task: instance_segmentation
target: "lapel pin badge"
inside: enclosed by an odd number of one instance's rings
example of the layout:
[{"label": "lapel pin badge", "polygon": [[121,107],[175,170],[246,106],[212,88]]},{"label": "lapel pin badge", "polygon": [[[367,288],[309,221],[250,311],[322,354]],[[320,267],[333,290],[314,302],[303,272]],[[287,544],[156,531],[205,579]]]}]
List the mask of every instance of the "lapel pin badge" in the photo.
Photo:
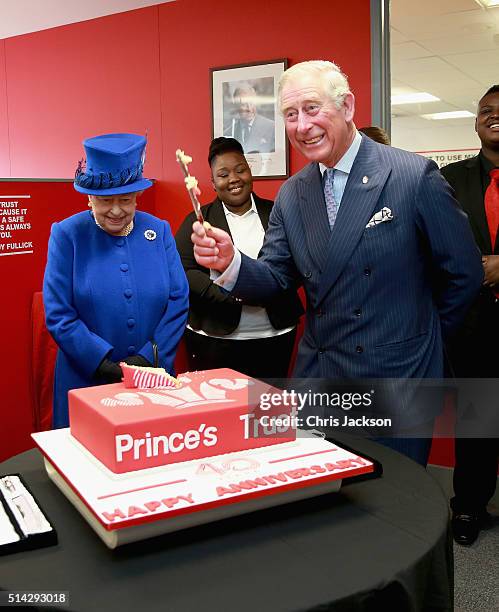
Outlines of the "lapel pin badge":
[{"label": "lapel pin badge", "polygon": [[156,239],[157,235],[155,231],[151,229],[147,229],[146,231],[145,229],[144,235],[147,240],[152,241]]},{"label": "lapel pin badge", "polygon": [[367,184],[369,180],[368,176],[363,176],[362,181],[363,184]]}]

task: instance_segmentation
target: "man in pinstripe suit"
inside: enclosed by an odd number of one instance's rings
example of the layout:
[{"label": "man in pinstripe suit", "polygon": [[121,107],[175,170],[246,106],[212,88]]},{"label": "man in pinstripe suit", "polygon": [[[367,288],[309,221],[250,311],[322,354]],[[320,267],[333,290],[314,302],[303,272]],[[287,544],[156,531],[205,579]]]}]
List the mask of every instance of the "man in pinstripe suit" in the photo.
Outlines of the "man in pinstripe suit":
[{"label": "man in pinstripe suit", "polygon": [[[192,226],[197,262],[221,274],[216,282],[245,300],[258,302],[271,294],[300,283],[307,295],[306,323],[297,358],[294,376],[308,378],[439,378],[443,376],[442,337],[451,335],[480,288],[484,271],[467,221],[433,162],[414,154],[381,145],[359,134],[353,121],[355,102],[345,76],[331,62],[315,61],[298,64],[284,72],[279,85],[279,101],[291,145],[312,162],[282,185],[271,216],[263,248],[257,262],[236,251],[226,233],[216,228],[207,229],[199,224]],[[385,442],[425,465],[430,448],[433,419],[439,407],[428,405],[421,411],[404,414],[403,429],[408,435]],[[416,425],[424,438],[410,438]]]}]

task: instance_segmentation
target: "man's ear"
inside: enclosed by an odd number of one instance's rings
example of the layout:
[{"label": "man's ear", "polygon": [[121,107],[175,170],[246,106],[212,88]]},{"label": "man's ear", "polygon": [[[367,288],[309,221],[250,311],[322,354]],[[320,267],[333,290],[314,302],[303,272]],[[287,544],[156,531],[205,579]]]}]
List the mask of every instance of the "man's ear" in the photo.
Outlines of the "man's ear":
[{"label": "man's ear", "polygon": [[352,92],[348,92],[345,96],[343,103],[343,107],[346,121],[349,122],[353,121],[353,119],[355,112],[355,98]]}]

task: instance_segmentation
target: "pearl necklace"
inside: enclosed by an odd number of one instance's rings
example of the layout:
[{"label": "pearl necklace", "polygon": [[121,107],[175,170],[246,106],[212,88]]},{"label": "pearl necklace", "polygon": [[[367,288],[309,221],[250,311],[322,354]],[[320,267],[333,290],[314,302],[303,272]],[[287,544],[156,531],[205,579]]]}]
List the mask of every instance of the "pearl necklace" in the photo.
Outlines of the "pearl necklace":
[{"label": "pearl necklace", "polygon": [[[120,232],[116,234],[109,234],[111,235],[123,237],[129,236],[128,235],[133,231],[134,227],[134,220],[132,219],[130,223]],[[92,209],[92,212],[95,223],[101,230],[106,231],[98,222],[95,215],[94,211]],[[110,232],[105,232],[108,233]]]},{"label": "pearl necklace", "polygon": [[131,233],[134,228],[134,225],[133,218],[130,223],[118,234],[116,235],[121,236],[127,236]]}]

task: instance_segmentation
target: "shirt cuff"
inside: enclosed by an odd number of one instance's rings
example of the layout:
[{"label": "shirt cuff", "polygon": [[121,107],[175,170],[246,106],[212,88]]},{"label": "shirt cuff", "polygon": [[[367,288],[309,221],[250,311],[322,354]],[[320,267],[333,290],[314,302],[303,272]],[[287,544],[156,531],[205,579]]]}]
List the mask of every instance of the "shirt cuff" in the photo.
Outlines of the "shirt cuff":
[{"label": "shirt cuff", "polygon": [[241,265],[241,255],[239,250],[235,249],[234,256],[232,261],[225,271],[221,275],[218,271],[210,270],[210,278],[214,283],[216,285],[221,287],[229,292],[233,289],[237,281]]}]

